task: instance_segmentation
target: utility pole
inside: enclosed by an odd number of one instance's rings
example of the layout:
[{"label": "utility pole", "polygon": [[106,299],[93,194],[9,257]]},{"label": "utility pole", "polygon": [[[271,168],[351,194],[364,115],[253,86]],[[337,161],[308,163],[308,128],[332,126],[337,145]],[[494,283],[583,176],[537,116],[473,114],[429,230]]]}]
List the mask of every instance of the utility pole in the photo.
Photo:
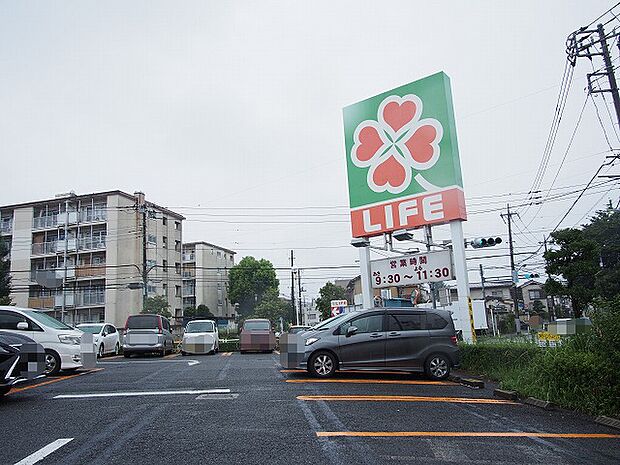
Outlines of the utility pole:
[{"label": "utility pole", "polygon": [[[485,280],[483,272],[483,268],[482,264],[479,264],[479,268],[481,281],[481,287],[483,300],[484,304],[485,312],[486,314],[487,307],[487,303],[485,287]],[[491,319],[493,335],[495,336],[496,334],[496,329],[493,308],[491,308]]]},{"label": "utility pole", "polygon": [[615,76],[614,69],[610,55],[605,34],[604,29],[602,24],[597,24],[597,31],[601,45],[603,58],[610,87],[609,91],[611,92],[618,121],[620,125],[620,97],[618,93],[618,88]]},{"label": "utility pole", "polygon": [[147,210],[145,200],[144,193],[140,192],[135,192],[137,205],[136,206],[136,211],[141,214],[142,244],[142,289],[143,295],[142,312],[146,312],[146,307],[148,296],[148,278],[147,257]]},{"label": "utility pole", "polygon": [[302,296],[301,275],[301,269],[297,269],[298,287],[298,298],[299,306],[300,318],[301,324],[305,324],[304,319],[303,309],[302,302]]},{"label": "utility pole", "polygon": [[[551,321],[555,320],[555,300],[553,295],[549,295],[547,301],[549,305],[549,297],[551,302],[551,306],[549,309],[549,316]],[[547,243],[547,238],[544,234],[543,238],[543,242],[544,246],[545,254],[548,252]],[[550,275],[547,271],[547,279],[550,279]]]},{"label": "utility pole", "polygon": [[517,215],[518,217],[518,213],[512,212],[510,210],[510,205],[507,204],[507,214],[500,214],[501,219],[507,218],[508,231],[509,237],[509,245],[510,259],[511,273],[513,284],[514,296],[513,300],[514,304],[514,308],[516,331],[517,335],[521,333],[521,328],[519,315],[518,298],[518,290],[517,286],[518,282],[518,273],[515,268],[514,257],[514,253],[511,220],[512,216]]},{"label": "utility pole", "polygon": [[292,250],[290,251],[291,271],[291,301],[292,307],[296,314],[296,324],[298,325],[300,324],[299,319],[299,314],[297,311],[295,301],[295,281],[294,258],[294,251]]},{"label": "utility pole", "polygon": [[[432,237],[432,227],[429,225],[424,225],[426,248],[429,253],[431,251]],[[437,306],[435,288],[435,283],[431,282],[429,286],[432,298],[432,308],[436,308]]]}]

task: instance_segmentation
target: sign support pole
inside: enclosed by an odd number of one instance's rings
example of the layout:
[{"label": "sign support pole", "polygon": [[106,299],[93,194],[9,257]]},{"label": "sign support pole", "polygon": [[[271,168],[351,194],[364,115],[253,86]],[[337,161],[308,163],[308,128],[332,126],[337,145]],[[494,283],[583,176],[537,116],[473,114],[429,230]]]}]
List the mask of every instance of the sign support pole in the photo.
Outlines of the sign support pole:
[{"label": "sign support pole", "polygon": [[469,299],[470,293],[466,260],[465,254],[464,237],[462,225],[462,220],[450,221],[451,237],[452,241],[455,275],[457,282],[458,304],[458,319],[463,332],[463,340],[469,343],[473,342],[472,325],[469,314]]},{"label": "sign support pole", "polygon": [[363,304],[363,309],[369,309],[374,307],[373,296],[371,276],[370,251],[370,247],[359,247],[359,256],[360,270]]}]

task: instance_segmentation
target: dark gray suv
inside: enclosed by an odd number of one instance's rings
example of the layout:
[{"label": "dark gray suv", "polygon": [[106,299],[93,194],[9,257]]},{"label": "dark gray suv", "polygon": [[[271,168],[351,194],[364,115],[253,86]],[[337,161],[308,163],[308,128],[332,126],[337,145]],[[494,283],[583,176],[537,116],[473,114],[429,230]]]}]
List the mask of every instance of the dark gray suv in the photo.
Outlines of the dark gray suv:
[{"label": "dark gray suv", "polygon": [[357,369],[379,370],[383,369],[407,371],[423,371],[433,380],[445,379],[449,375],[451,367],[458,365],[459,356],[454,325],[450,313],[446,310],[406,308],[376,308],[372,309],[343,314],[325,321],[305,332],[288,336],[281,349],[281,364],[287,368],[299,368],[306,369],[315,376],[323,378],[332,376],[336,370]]}]

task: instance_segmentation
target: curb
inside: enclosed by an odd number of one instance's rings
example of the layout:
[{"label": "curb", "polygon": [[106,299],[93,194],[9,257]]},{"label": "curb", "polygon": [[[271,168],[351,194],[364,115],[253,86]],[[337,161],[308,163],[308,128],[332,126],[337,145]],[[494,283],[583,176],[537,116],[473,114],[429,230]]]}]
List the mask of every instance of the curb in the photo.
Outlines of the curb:
[{"label": "curb", "polygon": [[448,376],[448,380],[473,388],[482,389],[485,387],[485,382],[480,380],[469,378],[462,378],[459,376],[453,375]]},{"label": "curb", "polygon": [[495,389],[493,392],[494,396],[497,397],[504,399],[517,401],[518,400],[518,396],[516,391],[505,390],[499,389]]},{"label": "curb", "polygon": [[620,429],[620,420],[618,419],[613,418],[605,416],[599,416],[595,418],[595,422],[603,425],[618,429]]},{"label": "curb", "polygon": [[524,402],[531,405],[541,408],[545,410],[550,410],[554,408],[555,406],[553,403],[535,398],[531,397],[527,397],[529,398],[524,399]]}]

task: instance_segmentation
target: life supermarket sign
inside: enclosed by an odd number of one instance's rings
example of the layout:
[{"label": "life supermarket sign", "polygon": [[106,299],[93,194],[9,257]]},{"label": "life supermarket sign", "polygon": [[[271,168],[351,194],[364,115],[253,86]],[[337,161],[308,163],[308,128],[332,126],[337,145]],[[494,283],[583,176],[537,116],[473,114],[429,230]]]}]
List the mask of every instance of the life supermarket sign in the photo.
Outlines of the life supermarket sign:
[{"label": "life supermarket sign", "polygon": [[351,221],[353,237],[369,237],[400,229],[412,229],[431,224],[442,224],[454,220],[467,220],[449,77],[444,72],[438,73],[383,93],[344,108],[344,124]]}]

